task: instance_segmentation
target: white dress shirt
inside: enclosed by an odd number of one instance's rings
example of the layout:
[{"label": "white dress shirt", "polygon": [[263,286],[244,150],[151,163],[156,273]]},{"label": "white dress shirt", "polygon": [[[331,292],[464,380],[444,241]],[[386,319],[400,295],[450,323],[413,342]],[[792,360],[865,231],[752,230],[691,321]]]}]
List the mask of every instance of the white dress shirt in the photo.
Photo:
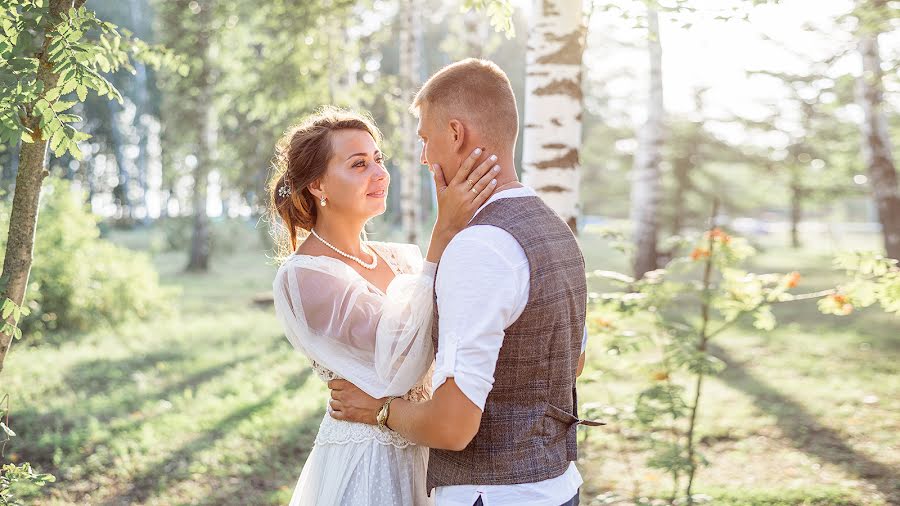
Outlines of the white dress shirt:
[{"label": "white dress shirt", "polygon": [[[435,284],[439,314],[439,344],[432,381],[435,391],[452,376],[460,389],[482,411],[494,381],[494,373],[506,328],[517,320],[527,304],[530,287],[530,274],[528,260],[521,246],[509,233],[497,227],[486,225],[475,225],[465,229],[454,237],[442,255]],[[583,481],[573,461],[561,476],[538,482],[509,485],[485,485],[473,484],[436,487],[436,506],[472,506],[480,495],[485,506],[557,506],[574,497]],[[523,187],[496,192],[478,211],[497,199],[536,196],[532,188]],[[582,352],[588,335],[585,329]]]}]

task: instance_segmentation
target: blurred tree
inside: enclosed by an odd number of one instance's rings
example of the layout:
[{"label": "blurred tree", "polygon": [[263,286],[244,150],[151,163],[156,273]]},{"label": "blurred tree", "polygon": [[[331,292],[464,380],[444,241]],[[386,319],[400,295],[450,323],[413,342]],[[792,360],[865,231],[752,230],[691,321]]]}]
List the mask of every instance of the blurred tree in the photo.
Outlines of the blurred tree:
[{"label": "blurred tree", "polygon": [[[422,187],[418,145],[417,124],[415,118],[406,112],[403,116],[401,129],[404,140],[403,158],[400,162],[401,190],[400,194],[403,236],[405,241],[412,244],[418,244],[423,213],[421,191]],[[420,68],[423,25],[420,0],[401,0],[398,16],[400,39],[399,51],[400,71],[399,79],[404,103],[411,104],[420,82]]]},{"label": "blurred tree", "polygon": [[179,69],[180,73],[170,72],[163,76],[162,87],[165,92],[162,113],[164,120],[164,141],[167,146],[180,147],[192,146],[191,153],[184,158],[187,168],[191,170],[191,212],[193,216],[192,240],[186,269],[190,271],[208,271],[210,252],[210,239],[207,195],[209,174],[216,164],[216,146],[218,138],[218,117],[216,109],[217,94],[215,84],[219,74],[218,61],[220,47],[218,36],[225,28],[223,18],[229,6],[225,3],[208,0],[174,0],[156,3],[161,41],[187,58],[186,68]]},{"label": "blurred tree", "polygon": [[[852,126],[838,114],[838,107],[845,105],[851,100],[841,79],[832,79],[827,76],[829,64],[810,61],[810,70],[806,73],[794,73],[770,71],[750,71],[751,77],[764,77],[776,80],[786,88],[787,97],[769,105],[770,111],[767,118],[761,121],[742,121],[746,128],[768,134],[765,148],[769,155],[758,154],[764,159],[759,164],[767,176],[773,176],[781,180],[788,191],[790,232],[790,245],[795,248],[801,248],[800,225],[804,218],[806,206],[812,202],[826,202],[858,191],[852,183],[852,175],[858,171],[858,162],[853,159],[857,148],[846,142],[848,134],[852,134]],[[776,143],[776,149],[771,149],[772,139],[785,139]]]},{"label": "blurred tree", "polygon": [[658,268],[659,207],[662,200],[662,191],[660,165],[664,138],[664,117],[662,67],[662,49],[657,9],[653,2],[647,4],[647,39],[649,59],[649,99],[647,105],[647,121],[638,133],[638,146],[634,158],[634,165],[631,177],[631,212],[632,234],[635,250],[633,270],[635,277],[639,279],[647,272]]},{"label": "blurred tree", "polygon": [[857,29],[858,49],[862,62],[863,71],[858,81],[858,100],[865,114],[861,124],[862,148],[881,225],[885,249],[889,257],[900,260],[900,187],[884,110],[882,61],[878,41],[880,35],[891,29],[891,21],[899,17],[896,7],[886,0],[858,0],[854,13],[858,21]]}]

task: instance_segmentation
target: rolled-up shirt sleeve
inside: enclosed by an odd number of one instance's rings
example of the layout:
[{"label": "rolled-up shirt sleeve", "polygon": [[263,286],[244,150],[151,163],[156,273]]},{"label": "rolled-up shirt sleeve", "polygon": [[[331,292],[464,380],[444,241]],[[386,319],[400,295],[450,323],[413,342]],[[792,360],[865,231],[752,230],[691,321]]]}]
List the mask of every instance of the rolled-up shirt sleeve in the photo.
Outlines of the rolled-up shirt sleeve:
[{"label": "rolled-up shirt sleeve", "polygon": [[520,315],[527,297],[529,279],[527,258],[516,240],[506,232],[494,227],[478,227],[467,229],[454,238],[443,253],[437,273],[435,289],[439,314],[439,342],[432,382],[435,391],[452,376],[462,392],[483,411],[487,397],[493,386],[495,369],[504,337],[504,330]]}]

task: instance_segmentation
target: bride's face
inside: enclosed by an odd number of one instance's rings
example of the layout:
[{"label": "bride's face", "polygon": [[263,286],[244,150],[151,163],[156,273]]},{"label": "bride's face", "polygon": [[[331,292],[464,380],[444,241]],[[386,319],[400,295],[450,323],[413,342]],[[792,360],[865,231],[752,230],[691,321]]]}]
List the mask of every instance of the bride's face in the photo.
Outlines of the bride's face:
[{"label": "bride's face", "polygon": [[327,198],[327,212],[345,215],[352,218],[366,220],[385,212],[390,176],[384,165],[384,156],[369,133],[361,130],[346,129],[332,132],[331,141],[333,153],[326,172],[321,181],[321,189]]}]

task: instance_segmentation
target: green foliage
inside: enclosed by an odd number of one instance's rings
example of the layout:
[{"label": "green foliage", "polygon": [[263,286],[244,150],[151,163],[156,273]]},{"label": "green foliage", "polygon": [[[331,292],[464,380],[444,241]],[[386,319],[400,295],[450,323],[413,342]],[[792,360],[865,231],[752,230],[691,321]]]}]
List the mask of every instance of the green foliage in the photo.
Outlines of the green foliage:
[{"label": "green foliage", "polygon": [[491,24],[497,32],[503,32],[508,39],[515,38],[515,29],[513,21],[514,6],[510,0],[463,0],[460,11],[464,12],[473,9],[484,12],[490,17]]},{"label": "green foliage", "polygon": [[[667,470],[672,475],[674,488],[680,488],[680,478],[688,476],[687,497],[696,468],[708,462],[697,452],[694,434],[697,409],[701,399],[701,379],[723,371],[725,364],[710,352],[708,343],[729,327],[744,318],[750,318],[757,329],[770,332],[777,324],[772,307],[780,303],[819,298],[819,310],[827,314],[849,314],[854,306],[865,307],[879,303],[886,312],[895,313],[900,305],[900,270],[894,261],[873,253],[850,253],[837,256],[834,266],[852,278],[833,289],[807,294],[792,294],[802,278],[798,272],[754,274],[741,268],[756,252],[744,239],[732,236],[716,227],[696,240],[694,250],[684,249],[685,242],[679,240],[683,254],[670,262],[665,269],[650,272],[640,281],[616,272],[596,271],[590,275],[622,287],[622,290],[591,295],[592,308],[589,323],[593,332],[604,335],[608,348],[617,352],[650,351],[653,358],[645,366],[653,371],[651,383],[638,393],[629,422],[645,433],[645,445],[650,454],[646,465]],[[696,307],[699,314],[692,316],[687,308]],[[695,387],[689,390],[685,386],[692,383]],[[689,392],[695,401],[687,401]]]},{"label": "green foliage", "polygon": [[27,483],[37,487],[41,487],[48,483],[54,482],[55,478],[52,474],[38,473],[27,462],[20,465],[10,463],[4,464],[0,470],[0,505],[4,506],[21,505],[27,504],[15,495],[12,489],[14,484]]},{"label": "green foliage", "polygon": [[[20,327],[34,341],[40,341],[46,332],[58,330],[86,330],[102,323],[113,324],[135,317],[144,318],[166,310],[171,291],[160,287],[157,274],[148,256],[119,247],[99,238],[97,219],[87,211],[65,181],[50,179],[45,189],[35,241],[35,249],[43,253],[35,259],[29,280],[32,299],[27,305],[32,314],[22,319]],[[9,214],[3,210],[0,214],[0,226],[6,229]],[[0,251],[5,251],[6,241],[5,237],[0,240]],[[13,311],[7,303],[3,312]]]},{"label": "green foliage", "polygon": [[[18,465],[14,463],[8,463],[0,467],[0,506],[17,505],[25,504],[12,488],[16,485],[25,486],[31,489],[39,488],[50,482],[55,481],[55,477],[50,474],[38,473],[33,470],[30,464],[26,462]],[[0,442],[0,456],[5,456],[4,451],[11,438],[16,437],[16,433],[8,426],[9,420],[9,395],[5,393],[0,401],[0,426],[3,438]]]},{"label": "green foliage", "polygon": [[[3,327],[0,330],[5,335],[14,337],[16,339],[21,339],[22,335],[22,331],[17,325],[21,316],[27,316],[31,311],[26,307],[17,305],[12,299],[7,298],[3,301],[2,310]],[[12,315],[12,321],[7,321]]]},{"label": "green foliage", "polygon": [[844,270],[852,279],[838,286],[835,293],[819,301],[819,308],[824,314],[848,315],[856,307],[863,308],[878,304],[888,313],[900,314],[900,269],[897,261],[872,252],[848,252],[835,257],[834,264],[836,269]]},{"label": "green foliage", "polygon": [[[100,20],[93,11],[85,7],[71,8],[58,19],[51,19],[49,2],[41,0],[6,0],[0,15],[0,142],[14,144],[20,139],[27,143],[45,139],[56,157],[67,152],[79,160],[82,156],[77,143],[91,137],[75,127],[83,119],[70,111],[76,104],[85,101],[90,91],[122,102],[122,95],[104,75],[122,69],[134,72],[129,62],[131,57],[140,59],[152,66],[173,66],[179,62],[174,54],[159,47],[152,47],[111,23]],[[40,59],[45,48],[50,71],[60,77],[53,87],[40,79]],[[38,122],[30,128],[26,123],[28,117],[37,118]]]}]

